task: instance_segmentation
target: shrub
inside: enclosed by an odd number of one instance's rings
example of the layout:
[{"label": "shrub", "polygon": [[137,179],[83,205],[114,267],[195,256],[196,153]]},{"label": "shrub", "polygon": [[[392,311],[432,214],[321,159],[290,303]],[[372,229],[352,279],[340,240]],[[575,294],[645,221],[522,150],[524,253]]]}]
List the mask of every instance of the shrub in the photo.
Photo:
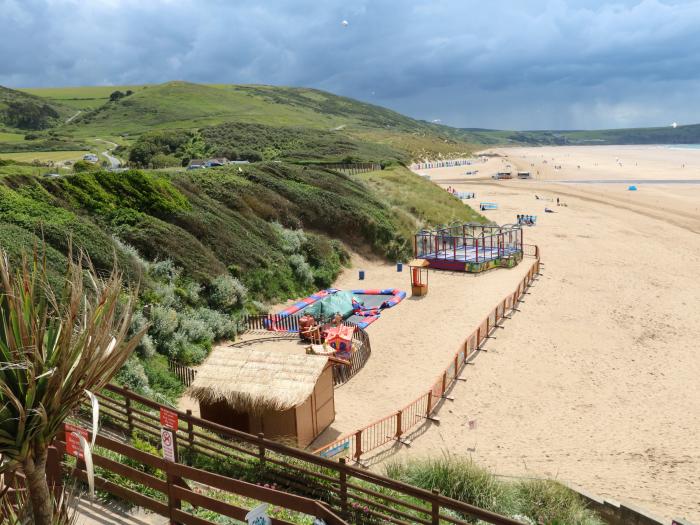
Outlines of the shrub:
[{"label": "shrub", "polygon": [[293,271],[295,276],[303,286],[310,286],[314,281],[314,275],[310,265],[306,261],[303,255],[299,254],[294,254],[289,257],[289,263]]},{"label": "shrub", "polygon": [[149,389],[149,382],[142,364],[136,356],[132,355],[125,363],[116,376],[116,380],[122,385],[140,393],[146,393]]},{"label": "shrub", "polygon": [[272,222],[272,227],[279,239],[279,245],[283,252],[287,254],[292,254],[299,253],[302,247],[307,241],[305,233],[300,229],[295,230],[287,229],[277,222]]},{"label": "shrub", "polygon": [[594,513],[587,509],[585,504],[581,497],[569,488],[555,481],[547,480],[522,480],[515,485],[516,495],[518,502],[519,512],[529,518],[536,523],[576,525],[598,525],[603,523]]},{"label": "shrub", "polygon": [[211,284],[210,297],[211,304],[217,308],[224,311],[229,311],[243,305],[247,297],[247,291],[244,285],[238,279],[226,274],[222,274],[214,279]]},{"label": "shrub", "polygon": [[166,259],[152,263],[150,272],[153,277],[157,279],[172,281],[176,279],[179,275],[180,272],[171,259]]},{"label": "shrub", "polygon": [[95,171],[100,170],[99,166],[93,163],[82,160],[77,160],[73,165],[73,170],[75,173],[79,173]]},{"label": "shrub", "polygon": [[151,325],[150,332],[155,339],[159,347],[167,341],[176,332],[178,325],[178,319],[177,312],[171,308],[156,305],[151,307],[150,314]]},{"label": "shrub", "polygon": [[230,339],[235,337],[238,331],[238,326],[236,320],[230,316],[221,312],[207,308],[199,308],[192,313],[206,325],[214,333],[215,339]]},{"label": "shrub", "polygon": [[178,331],[184,334],[188,341],[195,343],[200,343],[209,346],[215,338],[215,334],[205,321],[200,318],[192,316],[192,311],[188,311],[180,313]]}]

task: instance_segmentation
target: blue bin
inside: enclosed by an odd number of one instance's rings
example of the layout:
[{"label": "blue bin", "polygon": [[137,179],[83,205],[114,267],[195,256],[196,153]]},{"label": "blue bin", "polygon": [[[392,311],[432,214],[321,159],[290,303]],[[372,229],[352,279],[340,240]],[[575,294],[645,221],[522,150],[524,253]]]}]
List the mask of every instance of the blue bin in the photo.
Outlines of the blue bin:
[{"label": "blue bin", "polygon": [[363,270],[359,270],[359,280],[364,280],[365,276],[365,271]]},{"label": "blue bin", "polygon": [[397,264],[397,272],[402,272],[403,267],[403,263],[399,262]]}]

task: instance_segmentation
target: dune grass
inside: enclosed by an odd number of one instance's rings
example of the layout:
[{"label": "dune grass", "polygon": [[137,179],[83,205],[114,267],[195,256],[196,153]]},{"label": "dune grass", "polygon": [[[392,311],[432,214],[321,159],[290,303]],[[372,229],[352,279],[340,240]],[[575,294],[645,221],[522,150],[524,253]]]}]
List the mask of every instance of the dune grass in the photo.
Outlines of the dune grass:
[{"label": "dune grass", "polygon": [[587,508],[581,496],[555,480],[503,480],[466,457],[446,456],[427,459],[412,459],[402,462],[395,461],[387,464],[384,471],[388,477],[431,490],[435,489],[448,497],[501,514],[521,519],[525,518],[529,523],[553,525],[602,525],[603,521],[592,511]]},{"label": "dune grass", "polygon": [[402,166],[395,165],[383,170],[353,176],[370,188],[371,192],[381,197],[391,206],[405,229],[404,234],[411,236],[416,229],[428,225],[439,225],[454,222],[488,222],[487,219],[462,202],[439,187]]}]

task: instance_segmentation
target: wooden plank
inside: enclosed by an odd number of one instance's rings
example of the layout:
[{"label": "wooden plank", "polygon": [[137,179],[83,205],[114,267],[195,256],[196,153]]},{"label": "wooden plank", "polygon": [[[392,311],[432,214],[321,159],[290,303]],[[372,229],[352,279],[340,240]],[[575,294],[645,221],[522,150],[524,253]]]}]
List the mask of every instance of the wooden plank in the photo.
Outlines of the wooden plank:
[{"label": "wooden plank", "polygon": [[[99,477],[95,477],[95,485],[96,489],[103,490],[121,499],[152,511],[161,516],[168,517],[169,513],[168,505],[137,492],[131,490],[111,482]],[[71,475],[87,483],[87,474],[83,471],[78,469],[74,469]]]},{"label": "wooden plank", "polygon": [[168,486],[165,481],[145,472],[143,472],[105,457],[97,455],[93,455],[93,461],[95,465],[106,469],[123,476],[131,480],[157,490],[167,495]]}]

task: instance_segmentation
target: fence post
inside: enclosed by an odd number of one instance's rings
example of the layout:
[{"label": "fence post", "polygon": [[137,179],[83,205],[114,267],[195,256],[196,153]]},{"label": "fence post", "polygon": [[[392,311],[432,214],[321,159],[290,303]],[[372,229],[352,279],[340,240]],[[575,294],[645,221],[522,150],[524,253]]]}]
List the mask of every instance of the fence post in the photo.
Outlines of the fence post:
[{"label": "fence post", "polygon": [[446,391],[446,385],[447,371],[443,372],[442,382],[441,395],[443,398]]},{"label": "fence post", "polygon": [[362,452],[362,444],[361,440],[362,436],[362,430],[358,430],[355,435],[355,452],[354,454],[356,462],[359,462]]},{"label": "fence post", "polygon": [[191,459],[194,451],[193,449],[194,443],[193,424],[191,419],[192,417],[192,413],[191,409],[187,409],[186,411],[188,419],[187,420],[188,445],[190,454],[188,456],[189,459],[188,464],[192,463]]},{"label": "fence post", "polygon": [[347,484],[346,461],[345,457],[339,459],[340,464],[339,473],[339,485],[340,497],[341,515],[346,519],[348,515],[348,499]]},{"label": "fence post", "polygon": [[259,466],[261,471],[263,471],[265,467],[265,457],[266,449],[264,443],[264,433],[259,433],[257,437],[259,442],[258,449]]},{"label": "fence post", "polygon": [[431,414],[432,396],[432,386],[431,389],[428,393],[427,405],[426,414],[426,418],[429,418]]},{"label": "fence post", "polygon": [[402,412],[400,409],[396,414],[397,421],[396,426],[397,424],[396,437],[398,441],[402,435]]},{"label": "fence post", "polygon": [[125,400],[125,407],[126,411],[127,423],[129,437],[131,437],[133,430],[133,419],[131,407],[131,400],[128,394],[130,391],[128,387],[124,387],[124,391],[125,391],[123,395]]},{"label": "fence post", "polygon": [[440,505],[435,496],[439,496],[439,492],[437,489],[433,489],[432,492],[434,497],[431,502],[431,525],[439,525],[440,517]]},{"label": "fence post", "polygon": [[[168,505],[170,517],[170,525],[179,525],[179,523],[173,519],[172,511],[176,509],[181,510],[182,506],[181,500],[174,496],[173,497],[172,488],[174,485],[178,485],[182,483],[181,479],[173,475],[170,469],[171,462],[166,460],[166,482],[168,486]],[[178,463],[177,432],[173,431],[171,432],[173,443],[174,459],[175,459],[174,463]]]}]

